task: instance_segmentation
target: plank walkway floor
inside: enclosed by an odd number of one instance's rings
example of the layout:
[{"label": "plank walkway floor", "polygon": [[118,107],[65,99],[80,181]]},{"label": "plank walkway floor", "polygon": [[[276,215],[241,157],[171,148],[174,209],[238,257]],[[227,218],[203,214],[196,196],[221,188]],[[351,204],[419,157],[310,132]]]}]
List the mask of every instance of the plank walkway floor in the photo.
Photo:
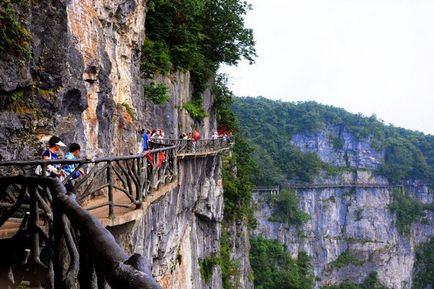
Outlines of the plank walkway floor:
[{"label": "plank walkway floor", "polygon": [[[162,185],[156,190],[148,194],[144,199],[140,208],[136,208],[133,204],[130,208],[120,207],[115,207],[114,212],[114,218],[109,218],[109,207],[106,206],[95,209],[89,211],[92,215],[99,219],[104,226],[112,226],[121,225],[139,219],[148,209],[152,204],[165,196],[170,191],[178,185],[178,181],[176,178],[174,181],[168,184]],[[10,218],[0,229],[0,239],[11,238],[18,230],[22,221],[20,218]],[[106,203],[108,199],[106,194],[103,194],[81,204],[85,208],[91,208]],[[122,192],[116,191],[114,194],[114,203],[119,204],[126,204],[130,203],[130,199]],[[46,224],[40,223],[41,227],[46,228]]]}]

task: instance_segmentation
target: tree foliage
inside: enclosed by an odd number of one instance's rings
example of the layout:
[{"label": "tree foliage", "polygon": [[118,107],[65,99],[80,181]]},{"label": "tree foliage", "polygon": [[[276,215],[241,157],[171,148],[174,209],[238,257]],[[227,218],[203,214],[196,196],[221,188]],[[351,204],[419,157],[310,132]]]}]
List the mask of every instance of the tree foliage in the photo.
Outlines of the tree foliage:
[{"label": "tree foliage", "polygon": [[[326,128],[332,128],[345,129],[359,139],[370,143],[373,148],[384,153],[385,157],[382,165],[377,172],[388,178],[391,182],[396,183],[411,179],[417,179],[432,183],[434,179],[434,136],[386,125],[374,115],[370,117],[365,117],[360,114],[352,114],[342,109],[313,102],[299,102],[295,103],[269,100],[261,97],[255,97],[235,98],[233,109],[240,122],[241,133],[258,148],[256,159],[261,172],[255,180],[258,184],[276,184],[283,180],[294,179],[309,181],[319,170],[328,168],[314,155],[301,154],[299,150],[290,144],[292,136],[299,133],[314,133]],[[335,149],[340,149],[343,145],[340,140],[331,137],[330,141]],[[269,170],[274,171],[271,175]]]},{"label": "tree foliage", "polygon": [[412,289],[418,289],[433,288],[434,284],[434,237],[430,241],[417,247],[416,252],[416,260],[413,272],[413,284]]},{"label": "tree foliage", "polygon": [[400,233],[405,235],[409,235],[411,231],[411,226],[414,222],[418,221],[426,215],[424,210],[434,210],[434,206],[426,205],[418,201],[405,194],[405,191],[396,189],[391,192],[392,201],[390,205],[389,204],[389,209],[396,214],[396,225]]},{"label": "tree foliage", "polygon": [[253,185],[251,180],[257,169],[251,157],[254,149],[246,142],[241,137],[237,137],[233,152],[231,156],[224,159],[223,164],[223,169],[222,173],[224,194],[224,214],[226,219],[246,220],[253,221],[251,203]]},{"label": "tree foliage", "polygon": [[255,278],[254,281],[255,288],[260,289],[310,289],[314,288],[314,280],[310,257],[306,253],[302,252],[299,254],[297,259],[293,259],[285,246],[274,240],[267,240],[262,237],[251,238],[251,243],[250,262],[253,269]]},{"label": "tree foliage", "polygon": [[145,77],[151,78],[156,74],[165,74],[175,71],[190,71],[195,103],[201,105],[201,93],[206,89],[216,72],[220,64],[236,64],[242,59],[246,59],[252,62],[256,54],[254,47],[253,34],[251,29],[245,28],[243,16],[251,9],[246,1],[230,0],[150,0],[148,4],[148,9],[145,26],[147,37],[143,44],[142,51],[141,69]]},{"label": "tree foliage", "polygon": [[270,221],[285,223],[289,225],[301,225],[309,220],[310,216],[306,213],[299,209],[298,204],[299,203],[298,198],[295,192],[291,190],[281,190],[279,195],[274,199],[272,201],[273,207],[273,211]]},{"label": "tree foliage", "polygon": [[20,0],[3,0],[0,4],[0,58],[7,54],[17,56],[20,63],[23,64],[28,61],[29,61],[32,55],[32,48],[30,42],[32,37],[29,31],[18,17],[17,8],[27,5],[26,1]]}]

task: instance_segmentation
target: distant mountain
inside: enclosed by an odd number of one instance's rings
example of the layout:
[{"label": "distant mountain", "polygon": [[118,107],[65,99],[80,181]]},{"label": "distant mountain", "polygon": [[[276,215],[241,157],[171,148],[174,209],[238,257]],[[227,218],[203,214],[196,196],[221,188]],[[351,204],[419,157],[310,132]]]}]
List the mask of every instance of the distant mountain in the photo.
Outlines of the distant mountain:
[{"label": "distant mountain", "polygon": [[254,157],[261,172],[255,177],[255,182],[262,185],[277,184],[287,181],[310,182],[321,172],[332,174],[340,170],[366,169],[375,171],[376,174],[384,176],[392,183],[398,183],[408,180],[419,180],[426,183],[434,183],[434,136],[384,124],[374,116],[366,117],[360,114],[353,114],[337,107],[322,105],[315,102],[286,102],[270,100],[262,97],[235,98],[233,109],[239,121],[241,133],[253,144],[256,150]]}]

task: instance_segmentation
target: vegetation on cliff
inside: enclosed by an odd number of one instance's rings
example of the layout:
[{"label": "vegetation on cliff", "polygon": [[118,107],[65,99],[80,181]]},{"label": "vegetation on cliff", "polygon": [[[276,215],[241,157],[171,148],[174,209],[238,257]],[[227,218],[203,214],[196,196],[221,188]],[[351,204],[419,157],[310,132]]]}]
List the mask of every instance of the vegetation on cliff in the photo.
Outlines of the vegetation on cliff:
[{"label": "vegetation on cliff", "polygon": [[338,285],[325,286],[321,288],[323,289],[388,289],[388,288],[381,284],[378,279],[378,275],[376,272],[372,272],[364,281],[362,284],[358,284],[348,281],[342,283]]},{"label": "vegetation on cliff", "polygon": [[418,289],[433,288],[434,284],[434,238],[432,238],[428,243],[418,246],[416,252],[416,262],[414,267],[413,276],[413,284],[412,289]]},{"label": "vegetation on cliff", "polygon": [[390,205],[389,204],[389,209],[396,214],[396,225],[400,233],[408,236],[411,231],[411,226],[414,222],[422,220],[422,218],[426,216],[426,210],[430,210],[434,211],[434,204],[426,205],[416,200],[405,194],[403,190],[398,189],[394,189],[391,193],[392,201]]},{"label": "vegetation on cliff", "polygon": [[[257,150],[255,159],[260,169],[260,174],[254,179],[257,184],[276,184],[286,179],[291,180],[295,179],[307,181],[316,175],[319,170],[324,168],[324,164],[312,155],[302,153],[290,144],[291,138],[296,133],[311,133],[333,127],[350,132],[355,138],[366,140],[374,149],[385,152],[384,162],[377,173],[387,177],[391,182],[396,183],[410,179],[417,179],[429,182],[434,182],[434,136],[404,129],[385,124],[374,116],[366,117],[360,114],[352,114],[342,109],[313,102],[301,102],[295,103],[269,100],[261,97],[257,98],[247,97],[235,99],[233,109],[241,124],[241,131],[246,138],[254,144]],[[342,140],[337,136],[332,136],[331,142],[336,149],[342,148]]]},{"label": "vegetation on cliff", "polygon": [[255,278],[254,282],[255,288],[260,289],[310,289],[314,288],[314,277],[310,257],[305,253],[300,253],[297,259],[292,258],[289,252],[285,246],[274,240],[267,240],[263,237],[251,238],[251,249],[250,260],[254,273]]},{"label": "vegetation on cliff", "polygon": [[298,204],[299,203],[297,195],[293,190],[287,190],[283,189],[278,196],[270,196],[270,202],[273,206],[273,211],[272,215],[269,219],[270,221],[277,222],[285,223],[289,225],[301,225],[309,220],[310,216],[306,213],[299,209]]},{"label": "vegetation on cliff", "polygon": [[20,63],[23,64],[29,60],[30,60],[32,54],[32,50],[30,42],[31,40],[31,34],[22,22],[18,18],[17,8],[24,7],[28,5],[27,1],[21,0],[3,0],[0,5],[0,55],[1,59],[5,55],[14,55],[18,58]]},{"label": "vegetation on cliff", "polygon": [[360,266],[364,264],[364,261],[358,259],[356,256],[352,255],[350,251],[348,250],[346,250],[339,255],[338,258],[329,264],[331,267],[338,268],[342,268],[347,266],[351,264],[353,265]]},{"label": "vegetation on cliff", "polygon": [[158,74],[165,74],[176,71],[190,71],[194,99],[185,108],[191,113],[194,118],[199,119],[205,116],[202,106],[202,92],[208,87],[220,64],[236,64],[243,58],[252,62],[256,54],[254,47],[253,34],[251,29],[245,28],[243,16],[250,10],[250,5],[243,1],[235,0],[191,0],[183,1],[151,0],[147,2],[148,8],[146,19],[146,37],[142,49],[142,60],[141,70],[146,78],[151,78]]}]

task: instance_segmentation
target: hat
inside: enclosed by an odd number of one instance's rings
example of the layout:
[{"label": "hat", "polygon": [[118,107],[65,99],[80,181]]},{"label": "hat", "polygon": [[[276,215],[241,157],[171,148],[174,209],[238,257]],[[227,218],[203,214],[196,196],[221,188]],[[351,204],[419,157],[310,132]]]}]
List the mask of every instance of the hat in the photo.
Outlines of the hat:
[{"label": "hat", "polygon": [[59,145],[61,147],[66,147],[66,146],[60,139],[59,141],[55,143],[55,145]]},{"label": "hat", "polygon": [[60,138],[56,136],[52,136],[49,140],[49,142],[48,142],[50,147],[56,146],[57,145],[62,147],[66,147],[66,145],[62,142]]}]

